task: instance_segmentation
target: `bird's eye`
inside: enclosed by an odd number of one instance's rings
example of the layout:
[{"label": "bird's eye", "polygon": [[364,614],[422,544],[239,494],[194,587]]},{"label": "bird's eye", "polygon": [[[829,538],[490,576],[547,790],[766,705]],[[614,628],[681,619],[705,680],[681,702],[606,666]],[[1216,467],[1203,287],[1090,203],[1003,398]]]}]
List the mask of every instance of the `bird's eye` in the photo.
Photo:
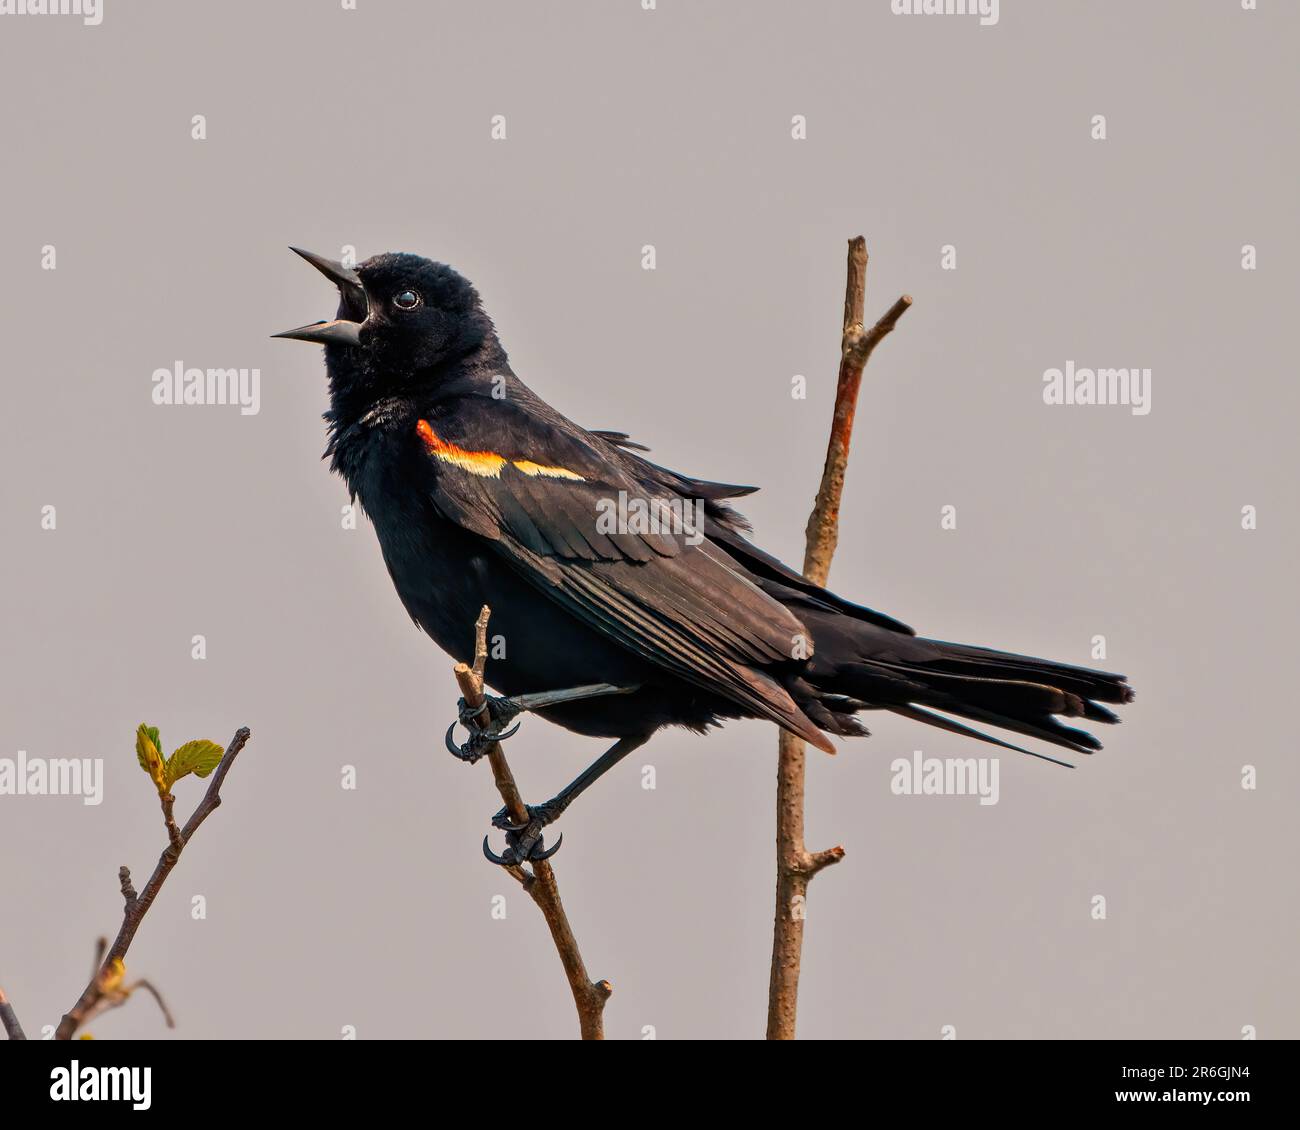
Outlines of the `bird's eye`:
[{"label": "bird's eye", "polygon": [[393,299],[394,304],[401,309],[408,310],[412,309],[419,305],[421,300],[418,293],[410,289],[406,289],[395,295]]}]

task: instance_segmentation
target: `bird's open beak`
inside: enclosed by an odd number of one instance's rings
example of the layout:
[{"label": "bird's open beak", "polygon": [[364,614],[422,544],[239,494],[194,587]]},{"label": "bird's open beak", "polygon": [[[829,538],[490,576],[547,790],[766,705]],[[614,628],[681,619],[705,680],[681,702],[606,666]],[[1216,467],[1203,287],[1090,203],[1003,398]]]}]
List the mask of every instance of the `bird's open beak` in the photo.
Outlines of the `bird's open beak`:
[{"label": "bird's open beak", "polygon": [[[339,262],[296,247],[290,247],[293,251],[312,265],[339,288],[341,301],[340,316],[346,311],[364,318],[368,305],[364,288],[359,275]],[[358,346],[361,322],[340,317],[330,321],[321,321],[272,335],[273,337],[299,340],[321,344],[337,343]]]},{"label": "bird's open beak", "polygon": [[364,288],[358,273],[338,262],[297,247],[289,248],[313,266],[338,287],[343,298],[351,305],[365,310],[367,302]]},{"label": "bird's open beak", "polygon": [[321,321],[272,335],[273,338],[293,339],[321,344],[334,343],[352,345],[359,345],[361,324],[343,319],[328,321]]}]

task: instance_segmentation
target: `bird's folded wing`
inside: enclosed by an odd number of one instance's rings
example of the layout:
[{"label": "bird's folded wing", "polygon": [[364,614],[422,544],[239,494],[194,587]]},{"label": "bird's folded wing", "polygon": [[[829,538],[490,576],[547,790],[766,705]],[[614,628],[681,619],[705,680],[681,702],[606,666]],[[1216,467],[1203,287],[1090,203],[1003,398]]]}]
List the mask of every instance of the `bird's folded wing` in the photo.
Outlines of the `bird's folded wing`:
[{"label": "bird's folded wing", "polygon": [[[509,410],[499,413],[493,433],[421,420],[418,432],[432,472],[427,481],[432,504],[448,519],[481,536],[540,591],[613,640],[681,678],[737,702],[828,749],[826,740],[794,703],[787,690],[761,668],[808,657],[813,646],[805,628],[795,615],[756,586],[731,559],[690,524],[675,524],[683,499],[664,487],[648,487],[621,472],[575,436],[517,421],[512,429]],[[660,521],[646,529],[646,514],[660,503]]]},{"label": "bird's folded wing", "polygon": [[757,488],[695,479],[652,462],[642,455],[648,448],[634,442],[624,433],[600,431],[592,433],[608,444],[623,470],[646,487],[661,486],[704,501],[704,532],[745,570],[757,578],[797,592],[813,604],[838,611],[857,619],[907,635],[916,634],[911,627],[881,612],[846,600],[822,586],[818,586],[747,540],[744,534],[750,528],[745,518],[727,505],[728,500],[753,493]]},{"label": "bird's folded wing", "polygon": [[544,592],[582,620],[635,653],[691,683],[736,702],[788,728],[825,750],[833,748],[794,702],[787,690],[761,667],[812,651],[805,628],[794,616],[745,579],[713,559],[708,544],[690,548],[679,556],[638,563],[622,561],[589,562],[537,556],[510,541],[497,542],[498,550]]}]

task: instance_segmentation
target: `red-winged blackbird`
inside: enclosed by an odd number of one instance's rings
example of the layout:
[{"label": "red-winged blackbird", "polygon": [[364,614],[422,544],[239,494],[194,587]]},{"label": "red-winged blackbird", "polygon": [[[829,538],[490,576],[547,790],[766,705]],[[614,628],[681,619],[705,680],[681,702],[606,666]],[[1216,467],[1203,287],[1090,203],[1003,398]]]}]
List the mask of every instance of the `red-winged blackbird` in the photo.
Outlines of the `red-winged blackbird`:
[{"label": "red-winged blackbird", "polygon": [[1101,746],[1089,732],[1059,724],[1054,715],[1111,723],[1118,718],[1100,703],[1128,702],[1133,695],[1123,676],[993,650],[920,638],[906,625],[808,582],[744,538],[748,526],[727,502],[755,489],[697,480],[649,462],[624,433],[585,430],[552,409],[518,379],[472,284],[447,266],[408,254],[376,255],[354,271],[320,256],[298,252],[339,286],[338,317],[277,335],[324,344],[331,399],[327,456],[372,521],[397,593],[414,621],[453,657],[473,654],[475,620],[484,603],[492,608],[491,633],[506,645],[487,665],[488,682],[509,698],[490,700],[494,725],[453,750],[471,761],[520,709],[533,709],[575,733],[619,739],[605,755],[554,800],[531,809],[527,827],[514,827],[502,812],[493,821],[509,833],[504,863],[541,855],[541,832],[590,782],[666,724],[701,731],[731,717],[767,718],[823,750],[834,752],[825,734],[865,734],[856,713],[879,708],[1028,754],[945,715],[1000,727],[1085,754]]}]

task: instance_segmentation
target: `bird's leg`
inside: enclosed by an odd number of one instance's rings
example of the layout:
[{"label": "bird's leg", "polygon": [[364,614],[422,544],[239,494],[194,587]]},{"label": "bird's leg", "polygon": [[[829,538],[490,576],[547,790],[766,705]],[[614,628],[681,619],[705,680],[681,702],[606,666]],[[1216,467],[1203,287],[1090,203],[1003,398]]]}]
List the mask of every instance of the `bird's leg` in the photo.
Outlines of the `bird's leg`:
[{"label": "bird's leg", "polygon": [[492,852],[485,837],[483,851],[490,861],[506,866],[518,865],[528,861],[548,858],[559,849],[563,836],[548,850],[543,847],[543,829],[556,820],[582,792],[631,752],[645,744],[650,735],[636,735],[620,739],[568,785],[552,798],[540,805],[525,805],[530,819],[522,825],[514,823],[508,810],[503,808],[492,817],[492,825],[506,832],[506,850],[499,856]]},{"label": "bird's leg", "polygon": [[478,717],[482,708],[470,708],[462,697],[458,702],[458,722],[470,732],[469,740],[462,746],[454,742],[455,721],[448,729],[445,740],[446,748],[460,760],[472,764],[481,758],[493,742],[503,741],[517,732],[520,725],[509,726],[518,714],[599,696],[631,693],[637,686],[623,687],[603,683],[510,697],[485,696],[485,703],[491,719],[486,726],[479,724]]}]

